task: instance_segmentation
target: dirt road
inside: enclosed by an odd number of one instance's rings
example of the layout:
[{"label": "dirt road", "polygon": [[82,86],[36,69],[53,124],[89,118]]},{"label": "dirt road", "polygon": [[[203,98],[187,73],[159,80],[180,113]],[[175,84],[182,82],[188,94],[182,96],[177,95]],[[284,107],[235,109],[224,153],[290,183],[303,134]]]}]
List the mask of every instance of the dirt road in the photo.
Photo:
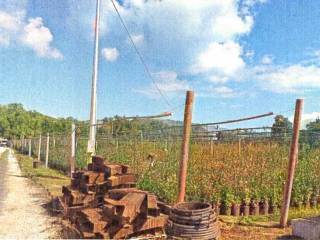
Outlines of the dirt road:
[{"label": "dirt road", "polygon": [[[21,171],[12,150],[9,150],[9,153],[5,159],[0,160],[0,221],[1,225],[0,230],[0,239],[37,239],[60,238],[61,227],[58,223],[58,219],[49,215],[43,205],[48,202],[48,198],[46,192],[41,188],[32,183],[32,181],[21,176]],[[0,156],[6,149],[0,147]]]}]

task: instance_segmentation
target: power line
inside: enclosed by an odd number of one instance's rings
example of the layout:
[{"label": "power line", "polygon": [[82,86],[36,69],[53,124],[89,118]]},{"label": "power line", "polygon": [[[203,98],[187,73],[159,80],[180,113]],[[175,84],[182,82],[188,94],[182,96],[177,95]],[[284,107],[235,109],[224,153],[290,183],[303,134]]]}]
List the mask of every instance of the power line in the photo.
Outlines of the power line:
[{"label": "power line", "polygon": [[121,23],[125,30],[129,38],[131,43],[137,54],[138,55],[141,62],[144,67],[145,71],[150,79],[151,79],[157,90],[167,105],[171,108],[173,107],[170,103],[165,95],[158,86],[151,73],[145,61],[133,40],[132,36],[131,36],[130,32],[127,27],[126,24],[121,16],[121,15],[114,2],[114,0],[110,0],[119,18]]}]

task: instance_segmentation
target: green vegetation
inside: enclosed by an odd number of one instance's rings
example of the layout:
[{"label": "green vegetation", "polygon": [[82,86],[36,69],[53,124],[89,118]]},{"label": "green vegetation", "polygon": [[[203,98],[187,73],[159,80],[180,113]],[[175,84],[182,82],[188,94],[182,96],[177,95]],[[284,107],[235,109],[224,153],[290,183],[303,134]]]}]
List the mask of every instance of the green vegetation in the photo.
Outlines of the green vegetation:
[{"label": "green vegetation", "polygon": [[[238,142],[213,143],[207,142],[192,142],[191,147],[187,183],[187,196],[189,200],[222,201],[228,204],[235,203],[240,203],[244,200],[248,202],[252,199],[258,200],[265,199],[269,200],[275,205],[279,205],[282,198],[282,188],[286,178],[289,147],[289,143],[282,143],[268,139],[258,142],[254,140],[242,141],[240,147]],[[164,200],[172,203],[176,200],[177,192],[177,174],[180,155],[180,141],[176,140],[172,141],[160,140],[154,141],[134,139],[129,141],[118,138],[116,142],[109,139],[98,139],[98,154],[104,156],[108,161],[126,164],[130,165],[139,177],[138,186],[154,192]],[[304,147],[300,148],[299,161],[297,166],[292,199],[294,204],[299,205],[304,204],[312,198],[319,195],[320,177],[320,148]],[[85,141],[77,143],[80,149],[85,147]]]},{"label": "green vegetation", "polygon": [[56,170],[51,169],[40,166],[37,168],[33,168],[32,163],[32,158],[20,154],[16,154],[16,156],[22,172],[22,175],[26,177],[31,178],[33,181],[42,186],[50,192],[52,196],[57,196],[61,195],[61,190],[63,185],[67,185],[70,184],[70,179],[67,177],[62,173]]},{"label": "green vegetation", "polygon": [[58,133],[64,133],[69,130],[74,119],[70,118],[65,119],[63,118],[55,118],[44,115],[35,111],[27,111],[24,109],[22,104],[11,104],[7,105],[0,105],[0,136],[10,139],[15,138],[19,138],[23,136],[28,137],[38,136],[41,133],[53,132]]},{"label": "green vegetation", "polygon": [[292,131],[292,123],[286,118],[282,115],[278,115],[276,116],[275,116],[273,125],[272,126],[272,136],[274,137],[279,136],[283,136],[287,134]]},{"label": "green vegetation", "polygon": [[[287,118],[279,115],[275,117],[271,137],[238,141],[236,134],[228,133],[228,137],[217,141],[211,141],[205,137],[191,140],[190,155],[187,184],[187,196],[189,200],[221,201],[227,204],[238,203],[245,201],[266,199],[275,205],[279,205],[282,195],[282,189],[286,174],[290,142],[288,140],[292,131],[292,125]],[[122,117],[117,116],[113,118],[104,118],[103,125],[98,127],[97,144],[97,153],[103,156],[110,162],[114,162],[128,164],[139,177],[138,182],[139,187],[155,192],[162,199],[169,202],[174,202],[177,194],[177,181],[178,163],[180,158],[181,132],[177,131],[167,132],[162,130],[173,124],[180,126],[180,122],[173,122],[154,120],[128,120]],[[0,107],[2,112],[0,124],[0,128],[4,135],[9,136],[35,135],[41,132],[51,132],[49,164],[52,167],[66,172],[68,168],[68,160],[70,156],[70,126],[73,119],[57,119],[45,116],[35,112],[25,111],[19,103]],[[320,176],[320,149],[317,144],[320,140],[314,133],[320,129],[320,119],[308,124],[302,135],[298,162],[292,198],[292,204],[300,206],[319,196]],[[77,153],[76,163],[78,168],[85,168],[87,160],[86,147],[87,143],[88,125],[84,122],[77,122]],[[33,154],[36,155],[37,149],[37,142],[33,141]],[[46,142],[44,137],[41,158],[44,159],[44,151]],[[142,131],[146,135],[141,135]],[[10,124],[6,125],[7,120]]]},{"label": "green vegetation", "polygon": [[[56,118],[47,116],[35,111],[29,111],[25,110],[22,104],[14,103],[12,104],[4,105],[0,105],[0,136],[11,139],[13,138],[28,137],[38,137],[40,133],[44,134],[48,133],[61,134],[69,134],[71,130],[71,124],[74,123],[78,126],[81,126],[81,131],[78,132],[83,135],[87,135],[88,131],[88,123],[84,121],[79,121],[71,117],[65,118]],[[102,120],[103,126],[98,128],[99,133],[112,133],[113,136],[122,135],[125,133],[129,133],[134,134],[153,129],[159,129],[168,126],[168,124],[162,121],[146,119],[135,119],[130,121],[124,117],[116,116],[112,118],[105,118]]]}]

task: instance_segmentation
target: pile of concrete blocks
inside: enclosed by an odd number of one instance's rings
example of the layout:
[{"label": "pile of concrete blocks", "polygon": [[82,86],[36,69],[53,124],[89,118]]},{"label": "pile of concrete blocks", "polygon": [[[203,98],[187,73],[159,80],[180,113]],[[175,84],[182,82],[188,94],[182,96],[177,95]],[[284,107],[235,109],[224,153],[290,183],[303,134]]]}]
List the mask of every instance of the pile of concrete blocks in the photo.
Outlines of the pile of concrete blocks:
[{"label": "pile of concrete blocks", "polygon": [[103,158],[95,155],[92,159],[92,163],[88,164],[87,170],[74,172],[71,181],[71,185],[62,187],[63,195],[60,200],[65,216],[75,228],[79,234],[79,237],[88,238],[123,239],[141,234],[157,234],[163,231],[164,226],[167,221],[167,215],[162,214],[159,208],[157,199],[154,194],[140,190],[135,187],[136,183],[136,176],[130,172],[130,168],[126,165],[116,164],[106,164]]}]

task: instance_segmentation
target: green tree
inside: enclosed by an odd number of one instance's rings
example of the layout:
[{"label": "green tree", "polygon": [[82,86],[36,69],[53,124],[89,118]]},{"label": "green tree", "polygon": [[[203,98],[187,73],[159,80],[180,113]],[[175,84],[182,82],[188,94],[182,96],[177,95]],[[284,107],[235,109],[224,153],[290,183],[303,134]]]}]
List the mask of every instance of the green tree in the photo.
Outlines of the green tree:
[{"label": "green tree", "polygon": [[318,118],[306,125],[306,130],[304,130],[302,135],[304,142],[308,143],[311,146],[319,146],[320,144],[320,135],[319,137],[320,131],[320,118]]},{"label": "green tree", "polygon": [[271,131],[272,137],[285,137],[288,133],[292,132],[292,124],[287,118],[282,115],[276,115],[274,119],[274,122],[272,126]]}]

